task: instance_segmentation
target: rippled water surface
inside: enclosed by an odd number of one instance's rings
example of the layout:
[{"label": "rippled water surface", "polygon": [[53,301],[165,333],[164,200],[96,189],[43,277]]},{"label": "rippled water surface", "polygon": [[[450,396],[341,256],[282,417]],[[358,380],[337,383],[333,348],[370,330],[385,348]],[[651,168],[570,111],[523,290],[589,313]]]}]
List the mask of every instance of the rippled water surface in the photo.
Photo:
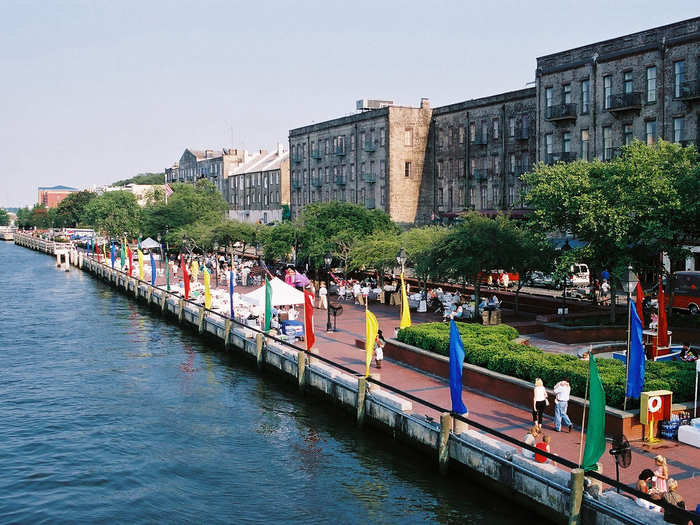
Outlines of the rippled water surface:
[{"label": "rippled water surface", "polygon": [[458,477],[441,478],[429,462],[374,433],[358,431],[350,419],[319,400],[302,397],[278,381],[258,375],[245,360],[222,353],[80,271],[60,272],[51,257],[3,242],[0,250],[0,523],[274,523],[467,523],[501,524],[523,522],[524,512]]}]

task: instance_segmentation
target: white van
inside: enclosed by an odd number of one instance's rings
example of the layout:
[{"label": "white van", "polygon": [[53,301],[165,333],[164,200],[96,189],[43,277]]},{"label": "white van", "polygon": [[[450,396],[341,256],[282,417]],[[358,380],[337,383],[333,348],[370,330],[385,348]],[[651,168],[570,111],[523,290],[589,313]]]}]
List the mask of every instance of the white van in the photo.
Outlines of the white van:
[{"label": "white van", "polygon": [[583,263],[573,263],[570,268],[569,277],[567,280],[567,286],[577,287],[586,286],[590,286],[590,274],[589,269],[587,265]]}]

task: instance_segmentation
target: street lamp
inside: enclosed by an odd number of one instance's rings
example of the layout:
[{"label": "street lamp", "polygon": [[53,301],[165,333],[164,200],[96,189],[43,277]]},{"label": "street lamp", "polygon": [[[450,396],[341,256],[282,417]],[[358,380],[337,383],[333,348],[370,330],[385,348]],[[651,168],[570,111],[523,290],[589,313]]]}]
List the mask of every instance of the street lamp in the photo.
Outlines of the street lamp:
[{"label": "street lamp", "polygon": [[[630,349],[631,313],[630,309],[631,295],[639,282],[638,276],[634,272],[631,265],[629,265],[621,277],[621,284],[623,289],[627,295],[627,315],[628,319],[627,334],[627,349],[625,362],[626,362],[626,385],[629,374]],[[627,395],[625,398],[623,404],[623,410],[626,410]],[[611,297],[614,293],[614,289],[611,289]]]},{"label": "street lamp", "polygon": [[327,305],[327,321],[326,332],[333,332],[330,317],[330,303],[329,299],[330,295],[330,274],[332,259],[332,254],[329,252],[327,252],[324,257],[324,261],[327,272],[326,286],[327,292]]},{"label": "street lamp", "polygon": [[406,253],[403,247],[402,247],[397,254],[396,259],[398,263],[401,267],[401,272],[403,275],[404,271],[405,265],[407,258]]}]

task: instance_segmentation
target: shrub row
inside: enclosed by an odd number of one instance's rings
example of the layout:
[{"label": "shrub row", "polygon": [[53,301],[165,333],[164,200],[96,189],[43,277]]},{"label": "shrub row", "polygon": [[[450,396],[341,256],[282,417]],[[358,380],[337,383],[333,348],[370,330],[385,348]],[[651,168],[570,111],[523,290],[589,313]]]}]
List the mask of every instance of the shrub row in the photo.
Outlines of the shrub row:
[{"label": "shrub row", "polygon": [[[484,326],[473,324],[457,323],[465,349],[465,362],[520,379],[533,382],[539,376],[548,387],[553,387],[560,379],[568,378],[575,396],[584,397],[588,373],[588,363],[570,355],[545,353],[541,349],[516,342],[518,332],[508,325]],[[674,392],[674,401],[688,401],[694,398],[695,365],[691,363],[671,362],[647,362],[644,390],[668,389]],[[398,341],[449,357],[449,325],[442,323],[425,323],[400,330],[398,336]],[[625,381],[625,367],[623,363],[613,359],[597,358],[598,367],[604,387],[608,406],[623,408]]]}]

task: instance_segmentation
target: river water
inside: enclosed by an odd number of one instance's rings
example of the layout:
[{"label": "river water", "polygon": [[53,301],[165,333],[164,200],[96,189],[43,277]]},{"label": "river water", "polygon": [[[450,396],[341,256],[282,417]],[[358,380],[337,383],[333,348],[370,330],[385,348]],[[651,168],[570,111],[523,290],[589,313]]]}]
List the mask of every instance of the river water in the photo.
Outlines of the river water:
[{"label": "river water", "polygon": [[0,523],[336,523],[472,523],[505,524],[523,522],[529,514],[457,476],[440,477],[431,462],[371,431],[359,431],[345,414],[336,414],[329,404],[303,397],[277,380],[261,376],[242,358],[228,355],[153,313],[81,271],[61,272],[55,266],[55,259],[6,242],[0,244],[0,518]]}]

